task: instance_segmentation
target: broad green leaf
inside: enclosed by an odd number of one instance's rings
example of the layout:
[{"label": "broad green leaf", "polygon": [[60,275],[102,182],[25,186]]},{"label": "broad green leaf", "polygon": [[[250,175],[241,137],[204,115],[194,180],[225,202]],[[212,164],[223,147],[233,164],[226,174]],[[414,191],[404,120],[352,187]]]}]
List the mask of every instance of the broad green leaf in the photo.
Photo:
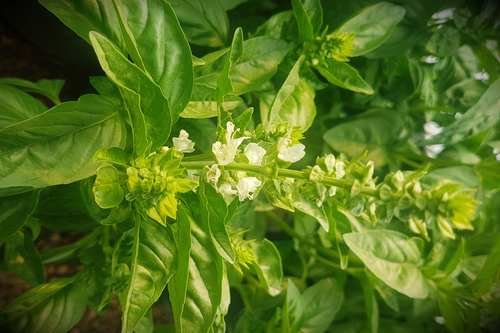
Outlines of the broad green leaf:
[{"label": "broad green leaf", "polygon": [[498,112],[500,105],[500,80],[498,80],[491,84],[491,85],[481,97],[478,102],[463,114],[464,115],[453,122],[453,123],[446,127],[442,132],[426,142],[426,144],[438,143],[455,144],[471,136],[479,133],[495,126],[500,120],[500,112]]},{"label": "broad green leaf", "polygon": [[255,269],[259,278],[264,284],[268,293],[272,296],[276,296],[281,292],[282,288],[281,283],[282,285],[283,272],[280,253],[274,244],[270,241],[266,239],[258,240],[250,243],[254,252],[255,262],[253,266]]},{"label": "broad green leaf", "polygon": [[[206,100],[208,101],[192,101],[188,102],[187,106],[180,115],[181,117],[186,118],[199,119],[212,118],[218,116],[218,103],[215,101]],[[230,111],[234,109],[243,104],[243,102],[240,98],[236,97],[232,98],[232,97],[227,96],[222,104],[222,108],[227,111]]]},{"label": "broad green leaf", "polygon": [[193,69],[190,48],[178,21],[170,4],[164,0],[149,0],[145,1],[123,0],[115,0],[120,14],[123,19],[122,24],[126,27],[127,41],[129,41],[128,50],[135,63],[145,71],[160,88],[168,103],[170,111],[176,116],[184,109],[190,98],[193,81]]},{"label": "broad green leaf", "polygon": [[210,185],[206,184],[206,181],[201,181],[198,189],[198,193],[202,211],[201,212],[202,216],[206,221],[205,223],[208,225],[213,243],[219,254],[221,256],[230,263],[234,263],[235,256],[226,227],[232,215],[230,209],[226,204],[223,197]]},{"label": "broad green leaf", "polygon": [[359,14],[350,19],[339,27],[338,31],[350,33],[354,34],[354,45],[353,56],[359,56],[370,52],[374,50],[387,40],[396,26],[403,18],[406,12],[404,8],[387,2],[380,2],[362,10]]},{"label": "broad green leaf", "polygon": [[38,201],[38,191],[34,191],[7,197],[0,198],[0,242],[2,242],[22,227],[27,221],[36,208]]},{"label": "broad green leaf", "polygon": [[188,270],[183,274],[175,275],[170,290],[179,288],[179,292],[173,300],[177,302],[183,301],[182,290],[186,290],[183,305],[177,305],[173,308],[182,311],[173,314],[176,319],[176,331],[181,332],[206,332],[212,326],[221,302],[223,274],[223,261],[213,244],[208,225],[197,213],[200,209],[195,196],[188,196],[190,209],[183,203],[179,209],[178,218],[179,224],[188,224],[191,229],[191,249],[188,258],[184,258],[182,262],[178,262],[178,266]]},{"label": "broad green leaf", "polygon": [[228,18],[224,8],[220,0],[213,0],[209,1],[199,0],[169,0],[176,14],[180,21],[184,31],[188,37],[191,43],[204,46],[215,47],[219,47],[225,45],[227,40],[229,25]]},{"label": "broad green leaf", "polygon": [[289,128],[298,127],[304,133],[312,124],[316,115],[316,106],[314,102],[315,93],[310,85],[299,77],[299,72],[303,60],[301,57],[294,65],[285,81],[277,93],[272,103],[269,108],[265,107],[261,107],[261,117],[267,132],[271,132],[281,125],[285,125]]},{"label": "broad green leaf", "polygon": [[331,83],[345,89],[369,95],[374,94],[373,88],[362,78],[357,70],[345,62],[340,62],[329,59],[326,59],[315,67],[321,75]]},{"label": "broad green leaf", "polygon": [[295,24],[293,14],[291,10],[277,13],[272,16],[263,24],[258,27],[255,36],[264,36],[277,39],[282,39],[286,38],[289,32],[289,27]]},{"label": "broad green leaf", "polygon": [[343,236],[344,240],[348,246],[361,260],[373,274],[394,289],[412,298],[425,298],[428,296],[430,287],[420,269],[420,265],[422,260],[420,250],[416,243],[403,234],[394,231],[386,230],[368,230],[368,231],[344,234]]},{"label": "broad green leaf", "polygon": [[287,331],[293,332],[321,333],[326,331],[334,319],[342,304],[344,298],[343,291],[337,281],[331,278],[326,278],[307,288],[301,295],[293,283],[289,280],[286,300],[286,304],[288,319],[290,326]]},{"label": "broad green leaf", "polygon": [[31,187],[35,188],[69,183],[86,178],[94,174],[96,170],[96,163],[93,159],[95,153],[100,149],[112,147],[123,147],[125,143],[125,130],[123,122],[119,116],[119,106],[115,100],[95,95],[84,95],[77,101],[64,102],[42,113],[23,120],[0,129],[0,188],[19,186]]},{"label": "broad green leaf", "polygon": [[308,14],[304,5],[301,0],[292,0],[292,4],[293,12],[298,28],[299,35],[300,41],[309,41],[313,39],[314,35],[314,31],[311,18]]},{"label": "broad green leaf", "polygon": [[321,27],[322,29],[323,19],[323,11],[322,7],[321,2],[320,0],[304,0],[303,2],[303,6],[305,10],[313,27],[313,32],[317,34],[318,33],[320,33]]},{"label": "broad green leaf", "polygon": [[436,30],[432,35],[425,47],[427,51],[440,57],[444,57],[454,55],[460,46],[460,32],[456,29],[452,27],[448,26],[442,26],[441,28]]},{"label": "broad green leaf", "polygon": [[7,271],[13,272],[30,284],[36,285],[44,282],[44,271],[40,255],[35,247],[33,237],[30,231],[26,230],[24,231],[18,231],[7,239],[4,248],[3,260]]},{"label": "broad green leaf", "polygon": [[0,129],[11,125],[15,123],[43,113],[47,109],[40,101],[17,88],[3,84],[0,84]]},{"label": "broad green leaf", "polygon": [[118,172],[114,166],[109,165],[105,165],[97,169],[95,182],[93,188],[94,197],[97,204],[102,208],[107,209],[111,208],[118,207],[123,200],[125,195],[124,191],[121,186]]},{"label": "broad green leaf", "polygon": [[171,230],[148,218],[137,215],[134,218],[133,242],[132,253],[130,260],[130,275],[122,306],[122,332],[133,332],[137,324],[146,314],[149,309],[153,304],[161,295],[171,277],[175,272],[175,265],[174,267],[176,249]]},{"label": "broad green leaf", "polygon": [[87,285],[81,274],[71,278],[58,279],[31,289],[20,296],[4,310],[9,320],[11,332],[33,333],[37,332],[58,333],[66,333],[78,322],[84,313],[86,307],[88,294]]},{"label": "broad green leaf", "polygon": [[365,113],[357,117],[353,117],[348,121],[342,123],[330,129],[324,133],[323,138],[330,147],[349,156],[354,156],[368,150],[368,158],[374,161],[376,165],[382,164],[390,157],[390,153],[394,148],[394,144],[398,142],[404,133],[404,124],[402,118],[397,114],[390,110],[374,110]]},{"label": "broad green leaf", "polygon": [[67,26],[83,39],[90,43],[89,32],[96,31],[104,35],[111,40],[123,50],[125,46],[125,42],[121,30],[118,17],[112,1],[106,0],[39,0],[42,5],[56,16]]},{"label": "broad green leaf", "polygon": [[120,94],[119,90],[116,85],[112,82],[105,76],[91,76],[90,78],[89,76],[89,81],[93,88],[101,95],[112,97],[115,97],[119,98]]},{"label": "broad green leaf", "polygon": [[278,66],[290,50],[290,45],[282,40],[262,36],[249,39],[243,42],[243,53],[237,64],[233,66],[230,76],[234,91],[238,95],[252,91],[262,89],[262,84],[269,80],[277,71]]},{"label": "broad green leaf", "polygon": [[[168,102],[163,95],[159,86],[155,83],[138,67],[129,61],[112,42],[102,35],[91,31],[90,36],[91,41],[100,63],[108,77],[121,88],[122,97],[124,98],[130,116],[134,139],[134,147],[138,156],[150,149],[155,150],[164,144],[170,135],[172,126],[178,118],[178,114],[174,114],[169,108]],[[178,110],[179,113],[183,110]]]},{"label": "broad green leaf", "polygon": [[497,233],[494,237],[495,240],[494,245],[491,249],[481,269],[476,278],[473,282],[471,286],[472,291],[477,295],[483,295],[489,291],[494,284],[498,281],[500,274],[500,235]]},{"label": "broad green leaf", "polygon": [[64,80],[49,80],[43,79],[36,82],[21,79],[13,78],[0,78],[0,84],[5,84],[17,87],[28,92],[36,93],[44,96],[51,100],[55,104],[61,103],[59,96],[62,88],[64,84]]}]

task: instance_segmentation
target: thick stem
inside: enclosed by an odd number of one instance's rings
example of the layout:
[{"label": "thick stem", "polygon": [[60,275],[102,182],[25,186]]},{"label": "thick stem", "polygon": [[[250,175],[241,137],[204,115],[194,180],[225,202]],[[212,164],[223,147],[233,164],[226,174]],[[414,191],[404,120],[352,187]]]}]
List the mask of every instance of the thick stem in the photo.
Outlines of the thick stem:
[{"label": "thick stem", "polygon": [[[235,171],[243,171],[252,173],[267,177],[273,177],[276,173],[280,177],[309,180],[309,172],[305,171],[280,168],[277,169],[277,173],[271,168],[252,165],[241,163],[232,163],[221,167],[223,169]],[[351,189],[353,184],[351,181],[344,179],[338,179],[331,177],[325,176],[319,181],[325,185],[334,186],[349,189]],[[183,168],[199,170],[216,162],[212,160],[203,160],[201,161],[183,161],[181,164]],[[374,196],[378,196],[377,190],[372,188],[363,187],[360,188],[360,192],[367,195]]]}]

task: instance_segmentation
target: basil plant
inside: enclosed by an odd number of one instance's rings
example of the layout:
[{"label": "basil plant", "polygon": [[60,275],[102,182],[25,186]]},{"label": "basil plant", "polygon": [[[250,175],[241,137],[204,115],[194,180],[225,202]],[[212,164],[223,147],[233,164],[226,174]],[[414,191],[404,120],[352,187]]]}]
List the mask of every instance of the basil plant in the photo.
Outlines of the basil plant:
[{"label": "basil plant", "polygon": [[[498,7],[493,1],[468,4],[463,1],[337,1],[303,0],[283,1],[233,0],[40,0],[40,4],[89,45],[102,69],[102,75],[90,77],[90,92],[74,100],[61,100],[62,80],[0,78],[0,243],[3,260],[0,268],[22,279],[31,287],[2,309],[1,323],[10,332],[69,332],[87,312],[102,315],[111,308],[119,309],[121,333],[138,332],[493,332],[500,323],[500,70]],[[38,241],[52,234],[73,235],[71,243],[42,249]],[[53,279],[43,267],[65,264],[74,268],[72,274]],[[167,313],[168,320],[158,320],[157,312]]]}]

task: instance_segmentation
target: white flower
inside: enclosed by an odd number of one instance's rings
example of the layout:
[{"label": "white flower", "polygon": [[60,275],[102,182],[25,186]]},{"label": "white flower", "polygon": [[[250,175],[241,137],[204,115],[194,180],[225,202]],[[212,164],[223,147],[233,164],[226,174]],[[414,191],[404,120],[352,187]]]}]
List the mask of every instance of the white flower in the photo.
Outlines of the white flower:
[{"label": "white flower", "polygon": [[259,145],[255,143],[249,143],[245,148],[244,153],[248,160],[251,165],[259,165],[259,167],[262,163],[263,158],[266,154],[266,150]]},{"label": "white flower", "polygon": [[212,145],[212,151],[220,165],[225,165],[229,164],[233,162],[238,151],[238,148],[244,140],[248,138],[248,137],[233,138],[234,134],[239,130],[237,128],[235,132],[234,124],[231,122],[227,122],[226,127],[226,134],[225,138],[226,143],[222,144],[219,140]]},{"label": "white flower", "polygon": [[241,201],[245,201],[243,200],[248,199],[252,200],[255,193],[259,187],[262,183],[260,180],[255,177],[244,177],[239,180],[239,181],[237,185],[237,190],[240,202]]},{"label": "white flower", "polygon": [[332,187],[329,187],[328,192],[328,196],[331,197],[335,196],[337,189],[338,188],[334,186],[330,186]]},{"label": "white flower", "polygon": [[429,55],[422,57],[421,61],[422,60],[424,63],[431,64],[437,64],[435,63],[439,62],[439,58],[435,57],[437,56],[430,55]]},{"label": "white flower", "polygon": [[443,127],[442,127],[437,123],[433,121],[429,121],[424,124],[425,139],[429,139],[439,134],[443,131]]},{"label": "white flower", "polygon": [[335,164],[335,176],[338,180],[339,179],[345,176],[345,163],[342,161],[337,161]]},{"label": "white flower", "polygon": [[192,140],[189,139],[189,135],[187,131],[181,129],[178,137],[175,137],[172,139],[173,141],[174,148],[179,151],[185,153],[189,153],[194,152],[194,148],[195,144]]},{"label": "white flower", "polygon": [[327,171],[328,174],[332,174],[334,170],[336,160],[334,155],[332,154],[327,154],[324,159],[324,161]]},{"label": "white flower", "polygon": [[305,155],[305,150],[304,152],[305,146],[300,143],[299,144],[291,145],[291,139],[287,138],[281,138],[278,142],[278,158],[283,161],[294,163],[302,159]]},{"label": "white flower", "polygon": [[233,186],[229,183],[223,183],[218,189],[218,191],[223,197],[226,203],[230,203],[232,201],[234,194],[235,196],[238,192],[237,190],[233,188]]},{"label": "white flower", "polygon": [[475,80],[481,81],[485,81],[489,80],[490,77],[488,73],[484,71],[480,71],[482,72],[473,73],[475,74],[473,76]]},{"label": "white flower", "polygon": [[209,167],[206,173],[207,181],[211,184],[215,186],[216,186],[221,176],[221,172],[217,164],[213,164],[213,165]]}]

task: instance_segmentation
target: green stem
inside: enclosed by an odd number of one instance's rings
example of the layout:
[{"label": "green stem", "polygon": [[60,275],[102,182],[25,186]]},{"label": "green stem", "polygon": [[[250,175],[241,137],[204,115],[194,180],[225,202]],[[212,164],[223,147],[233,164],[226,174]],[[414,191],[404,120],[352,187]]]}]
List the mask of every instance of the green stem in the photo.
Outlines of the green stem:
[{"label": "green stem", "polygon": [[[274,170],[271,168],[252,165],[241,163],[232,163],[221,167],[223,169],[235,171],[244,171],[261,175],[265,177],[272,177],[275,175],[282,177],[307,180],[309,179],[309,172],[307,171],[296,170],[281,168]],[[352,189],[353,182],[345,179],[337,179],[333,177],[325,176],[319,181],[325,185],[341,187],[348,189]],[[190,160],[181,162],[182,167],[189,169],[200,170],[217,162],[210,160],[194,161]],[[362,187],[360,190],[361,193],[372,196],[378,196],[378,191],[372,188]]]}]

